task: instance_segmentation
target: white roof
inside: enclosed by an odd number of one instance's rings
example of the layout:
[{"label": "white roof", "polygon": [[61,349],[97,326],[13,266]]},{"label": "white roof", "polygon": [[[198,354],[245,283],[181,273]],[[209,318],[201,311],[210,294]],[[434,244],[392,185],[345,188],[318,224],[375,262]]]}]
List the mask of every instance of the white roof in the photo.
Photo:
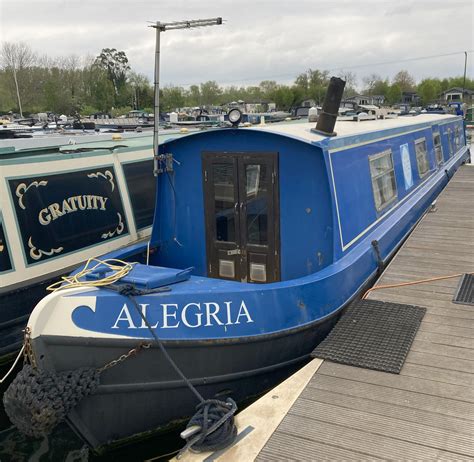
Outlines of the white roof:
[{"label": "white roof", "polygon": [[[386,130],[402,127],[408,127],[420,124],[434,124],[451,119],[460,118],[454,115],[442,114],[421,114],[414,116],[405,116],[394,118],[362,121],[358,122],[351,121],[337,120],[335,127],[336,137],[330,137],[333,139],[339,139],[342,137]],[[316,142],[328,138],[328,137],[310,131],[316,126],[316,122],[298,121],[291,121],[293,122],[269,123],[265,125],[256,125],[249,128],[255,130],[267,131],[273,133],[282,134],[303,139],[310,142]]]}]

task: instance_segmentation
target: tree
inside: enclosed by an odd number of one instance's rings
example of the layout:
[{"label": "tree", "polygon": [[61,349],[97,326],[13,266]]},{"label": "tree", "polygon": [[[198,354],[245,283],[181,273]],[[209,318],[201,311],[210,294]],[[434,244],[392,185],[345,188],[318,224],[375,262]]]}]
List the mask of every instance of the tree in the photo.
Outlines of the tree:
[{"label": "tree", "polygon": [[267,80],[260,82],[259,87],[263,98],[270,100],[274,98],[271,95],[277,90],[278,86],[279,85],[275,82],[277,81],[270,80]]},{"label": "tree", "polygon": [[186,104],[190,106],[199,107],[201,106],[201,94],[200,89],[198,85],[191,85],[189,91],[188,91],[186,96],[187,102]]},{"label": "tree", "polygon": [[394,76],[392,84],[397,84],[401,90],[403,92],[414,91],[416,86],[414,78],[405,70],[401,70]]},{"label": "tree", "polygon": [[166,112],[173,111],[182,107],[185,105],[185,97],[184,90],[182,87],[168,86],[163,88],[160,96],[160,109]]},{"label": "tree", "polygon": [[134,72],[130,72],[128,78],[128,85],[130,105],[135,109],[138,109],[154,105],[154,90],[146,76]]},{"label": "tree", "polygon": [[298,75],[295,81],[295,86],[299,87],[304,91],[305,99],[311,98],[315,100],[319,105],[322,104],[323,99],[326,92],[329,81],[329,71],[324,71],[308,69],[305,73]]},{"label": "tree", "polygon": [[438,99],[441,92],[441,84],[439,79],[425,79],[418,85],[417,92],[421,96],[422,104],[426,105]]},{"label": "tree", "polygon": [[393,83],[388,89],[386,97],[388,104],[392,105],[400,102],[401,100],[402,95],[402,91],[400,87],[397,83]]},{"label": "tree", "polygon": [[341,71],[338,75],[340,78],[346,82],[345,85],[344,89],[343,98],[347,98],[353,96],[357,94],[356,87],[357,82],[357,78],[356,74],[350,71]]},{"label": "tree", "polygon": [[24,90],[24,83],[27,76],[26,73],[28,68],[34,64],[36,58],[35,54],[28,45],[22,42],[18,43],[4,42],[2,46],[0,58],[3,69],[11,76],[16,93],[20,114],[23,118],[23,113],[20,93]]},{"label": "tree", "polygon": [[388,79],[384,79],[386,80],[379,80],[375,82],[372,88],[372,95],[382,95],[386,97],[388,93],[390,85]]},{"label": "tree", "polygon": [[107,73],[108,78],[113,85],[116,98],[120,92],[124,87],[127,79],[127,73],[130,69],[125,52],[112,48],[104,48],[96,59],[96,64],[104,69]]},{"label": "tree", "polygon": [[201,101],[201,105],[206,106],[214,105],[219,104],[220,100],[220,96],[222,95],[222,90],[219,86],[216,81],[208,81],[200,84],[200,89]]},{"label": "tree", "polygon": [[287,111],[292,107],[295,101],[295,96],[291,88],[287,86],[281,85],[277,89],[272,92],[272,98],[276,105],[277,109]]}]

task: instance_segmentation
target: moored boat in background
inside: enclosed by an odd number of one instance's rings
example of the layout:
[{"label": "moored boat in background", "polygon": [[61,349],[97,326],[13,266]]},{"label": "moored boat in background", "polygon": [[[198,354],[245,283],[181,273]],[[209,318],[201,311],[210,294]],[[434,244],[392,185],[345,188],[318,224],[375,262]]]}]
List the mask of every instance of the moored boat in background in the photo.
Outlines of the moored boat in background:
[{"label": "moored boat in background", "polygon": [[[109,135],[78,136],[68,144],[65,137],[42,138],[42,147],[33,147],[31,139],[3,141],[11,146],[0,147],[0,356],[2,361],[20,348],[23,336],[22,332],[31,311],[37,302],[46,295],[45,288],[53,281],[90,257],[101,255],[149,236],[153,219],[155,183],[152,173],[152,136]],[[162,133],[162,139],[182,135],[172,131]],[[30,148],[14,149],[21,142],[29,144]]]}]

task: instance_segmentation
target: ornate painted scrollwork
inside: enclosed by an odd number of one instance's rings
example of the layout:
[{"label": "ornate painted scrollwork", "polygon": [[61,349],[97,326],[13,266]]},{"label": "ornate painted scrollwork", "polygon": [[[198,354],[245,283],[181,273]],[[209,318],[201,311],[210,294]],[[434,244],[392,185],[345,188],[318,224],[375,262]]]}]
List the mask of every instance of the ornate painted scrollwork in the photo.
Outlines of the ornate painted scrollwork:
[{"label": "ornate painted scrollwork", "polygon": [[123,223],[121,214],[117,212],[117,214],[119,222],[116,228],[112,231],[110,231],[101,235],[102,239],[106,239],[112,237],[116,235],[120,235],[123,232],[124,228],[124,223]]},{"label": "ornate painted scrollwork", "polygon": [[32,259],[37,260],[41,259],[42,255],[50,256],[54,254],[61,253],[64,249],[63,247],[53,248],[48,251],[43,250],[36,248],[36,247],[32,242],[32,237],[31,235],[28,241],[28,245],[30,249],[30,255]]},{"label": "ornate painted scrollwork", "polygon": [[111,191],[114,191],[115,187],[114,178],[113,174],[108,170],[107,169],[104,173],[102,172],[91,173],[86,176],[89,178],[98,178],[100,177],[105,179],[108,180],[111,186]]},{"label": "ornate painted scrollwork", "polygon": [[26,210],[26,207],[23,202],[23,197],[29,189],[34,185],[37,189],[39,186],[46,186],[48,183],[48,181],[43,180],[41,181],[34,181],[30,184],[27,187],[26,183],[20,183],[17,187],[15,193],[18,198],[18,203],[20,207],[24,210]]}]

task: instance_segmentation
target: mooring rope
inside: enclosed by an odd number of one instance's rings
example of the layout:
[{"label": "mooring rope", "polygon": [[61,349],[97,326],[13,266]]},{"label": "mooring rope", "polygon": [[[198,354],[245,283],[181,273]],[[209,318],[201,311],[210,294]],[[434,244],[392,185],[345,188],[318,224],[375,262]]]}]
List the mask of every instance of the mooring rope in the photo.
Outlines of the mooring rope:
[{"label": "mooring rope", "polygon": [[408,286],[426,283],[455,278],[462,276],[466,274],[470,275],[474,273],[469,272],[467,273],[458,273],[450,275],[435,277],[428,278],[419,280],[415,280],[406,282],[391,284],[375,286],[367,290],[362,297],[362,299],[366,299],[369,294],[373,291],[377,290],[393,288]]},{"label": "mooring rope", "polygon": [[189,432],[189,436],[185,436],[186,445],[178,454],[178,459],[188,448],[196,452],[213,451],[227,447],[235,440],[237,433],[234,418],[237,408],[235,401],[229,397],[226,401],[211,399],[206,400],[194,386],[171,357],[160,339],[138,306],[135,296],[145,295],[170,289],[166,287],[148,290],[140,290],[130,283],[121,285],[110,285],[104,288],[115,291],[131,300],[137,312],[141,318],[166,359],[196,397],[199,402],[196,408],[197,412],[191,419],[187,425],[187,430],[195,426],[196,431]]}]

